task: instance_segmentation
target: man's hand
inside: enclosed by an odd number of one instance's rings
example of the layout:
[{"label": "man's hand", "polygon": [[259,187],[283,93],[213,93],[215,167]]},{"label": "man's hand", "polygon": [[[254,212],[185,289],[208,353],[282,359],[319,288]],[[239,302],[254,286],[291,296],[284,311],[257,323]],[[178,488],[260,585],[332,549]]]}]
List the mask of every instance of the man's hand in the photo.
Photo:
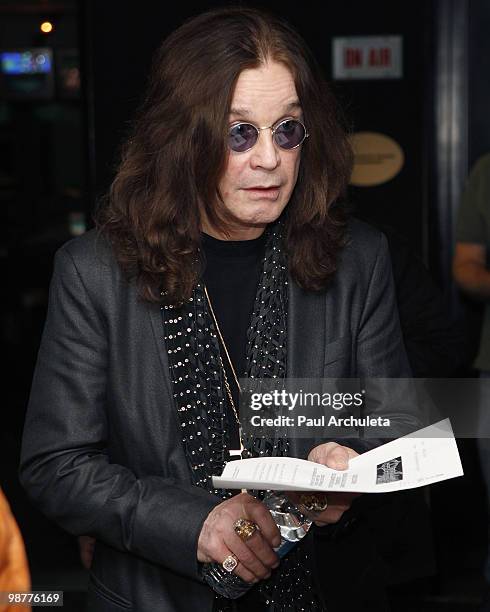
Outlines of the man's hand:
[{"label": "man's hand", "polygon": [[79,548],[80,552],[80,557],[82,564],[84,568],[89,570],[91,568],[95,545],[95,538],[88,536],[83,535],[78,537]]},{"label": "man's hand", "polygon": [[[307,460],[315,462],[336,470],[344,470],[348,468],[349,460],[359,455],[358,453],[349,447],[342,446],[334,442],[329,442],[320,445],[312,449],[309,454]],[[327,494],[328,506],[326,510],[320,513],[305,513],[312,519],[317,526],[324,526],[330,524],[337,523],[341,518],[345,511],[349,509],[355,499],[361,495],[357,493],[349,493],[333,492]],[[299,504],[301,493],[295,492],[288,492],[288,496],[294,504]]]},{"label": "man's hand", "polygon": [[459,287],[473,298],[486,300],[490,300],[490,272],[487,267],[486,258],[486,246],[482,244],[458,242],[456,245],[452,268],[454,278]]},{"label": "man's hand", "polygon": [[[199,537],[197,558],[201,562],[215,562],[221,564],[228,555],[233,554],[238,558],[238,565],[233,571],[246,582],[253,583],[269,577],[271,573],[271,568],[275,568],[279,563],[279,558],[272,548],[279,546],[281,540],[279,531],[270,513],[262,503],[247,493],[241,493],[217,505],[210,513],[204,523]],[[238,518],[244,518],[253,521],[258,526],[258,530],[244,543],[235,532],[233,526]]]}]

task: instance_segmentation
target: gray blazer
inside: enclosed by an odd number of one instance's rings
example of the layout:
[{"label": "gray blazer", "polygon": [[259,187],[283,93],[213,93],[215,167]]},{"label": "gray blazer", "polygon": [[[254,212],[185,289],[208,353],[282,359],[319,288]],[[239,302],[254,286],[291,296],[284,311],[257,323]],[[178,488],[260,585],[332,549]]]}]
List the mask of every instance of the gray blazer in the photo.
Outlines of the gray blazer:
[{"label": "gray blazer", "polygon": [[[189,470],[180,440],[179,424],[175,412],[159,307],[138,300],[134,285],[125,281],[106,241],[93,230],[67,243],[56,253],[47,317],[35,371],[23,436],[20,479],[33,503],[47,516],[73,535],[90,534],[97,539],[90,579],[88,610],[92,612],[212,610],[213,593],[200,579],[196,554],[197,542],[203,521],[219,499],[192,485]],[[400,331],[386,238],[376,230],[355,220],[349,227],[350,241],[341,254],[338,271],[331,287],[321,295],[303,291],[290,279],[288,323],[288,377],[404,377],[410,374]],[[408,413],[399,415],[400,429],[417,429],[418,420]],[[303,457],[305,449],[297,448],[294,452]]]}]

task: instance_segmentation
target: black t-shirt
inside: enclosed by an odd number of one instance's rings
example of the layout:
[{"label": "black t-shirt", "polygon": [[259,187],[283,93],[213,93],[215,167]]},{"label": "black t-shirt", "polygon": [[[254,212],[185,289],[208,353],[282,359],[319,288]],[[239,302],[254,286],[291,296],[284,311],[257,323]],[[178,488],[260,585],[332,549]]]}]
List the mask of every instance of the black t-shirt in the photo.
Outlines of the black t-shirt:
[{"label": "black t-shirt", "polygon": [[[206,264],[204,272],[204,279],[216,318],[238,379],[244,376],[246,363],[247,331],[249,327],[262,266],[265,242],[265,233],[256,239],[239,241],[219,240],[203,232],[202,237],[202,247],[205,257]],[[220,341],[220,352],[237,412],[239,408],[239,396],[238,389],[225,352]],[[230,448],[239,449],[238,430],[234,413],[227,398],[228,431],[230,432]]]}]

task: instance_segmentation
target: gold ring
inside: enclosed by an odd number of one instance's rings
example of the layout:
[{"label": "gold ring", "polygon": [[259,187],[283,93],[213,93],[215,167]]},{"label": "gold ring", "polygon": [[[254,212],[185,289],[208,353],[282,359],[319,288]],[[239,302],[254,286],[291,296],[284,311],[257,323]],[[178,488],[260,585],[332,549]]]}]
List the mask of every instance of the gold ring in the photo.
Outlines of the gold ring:
[{"label": "gold ring", "polygon": [[314,494],[304,493],[300,495],[299,500],[300,504],[306,511],[311,512],[322,512],[326,510],[328,506],[328,500],[326,494]]},{"label": "gold ring", "polygon": [[222,563],[222,566],[224,570],[230,573],[236,568],[238,564],[238,560],[236,556],[231,554],[226,557]]},{"label": "gold ring", "polygon": [[253,521],[243,518],[238,518],[233,525],[234,532],[239,536],[242,541],[246,541],[251,538],[253,534],[257,531],[258,527]]}]

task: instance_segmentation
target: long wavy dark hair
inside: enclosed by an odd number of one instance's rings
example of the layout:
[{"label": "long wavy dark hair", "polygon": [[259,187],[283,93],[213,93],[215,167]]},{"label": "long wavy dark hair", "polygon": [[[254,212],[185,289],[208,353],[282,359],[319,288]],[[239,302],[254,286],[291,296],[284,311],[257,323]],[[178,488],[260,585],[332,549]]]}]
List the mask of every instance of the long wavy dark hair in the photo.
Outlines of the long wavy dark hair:
[{"label": "long wavy dark hair", "polygon": [[269,60],[282,62],[291,70],[310,136],[302,148],[298,179],[290,200],[283,212],[285,249],[292,278],[304,289],[314,291],[324,288],[335,273],[338,252],[345,242],[345,215],[338,203],[345,190],[351,172],[352,154],[336,103],[316,62],[299,34],[283,20],[258,10],[238,6],[211,10],[187,21],[165,40],[155,55],[146,93],[121,152],[121,159],[115,179],[95,214],[96,226],[110,241],[118,261],[128,276],[136,276],[141,297],[150,302],[178,303],[189,298],[201,272],[200,247],[200,206],[215,227],[226,230],[216,213],[220,203],[217,187],[226,167],[228,153],[226,140],[231,102],[236,81],[243,70],[257,67]]}]

